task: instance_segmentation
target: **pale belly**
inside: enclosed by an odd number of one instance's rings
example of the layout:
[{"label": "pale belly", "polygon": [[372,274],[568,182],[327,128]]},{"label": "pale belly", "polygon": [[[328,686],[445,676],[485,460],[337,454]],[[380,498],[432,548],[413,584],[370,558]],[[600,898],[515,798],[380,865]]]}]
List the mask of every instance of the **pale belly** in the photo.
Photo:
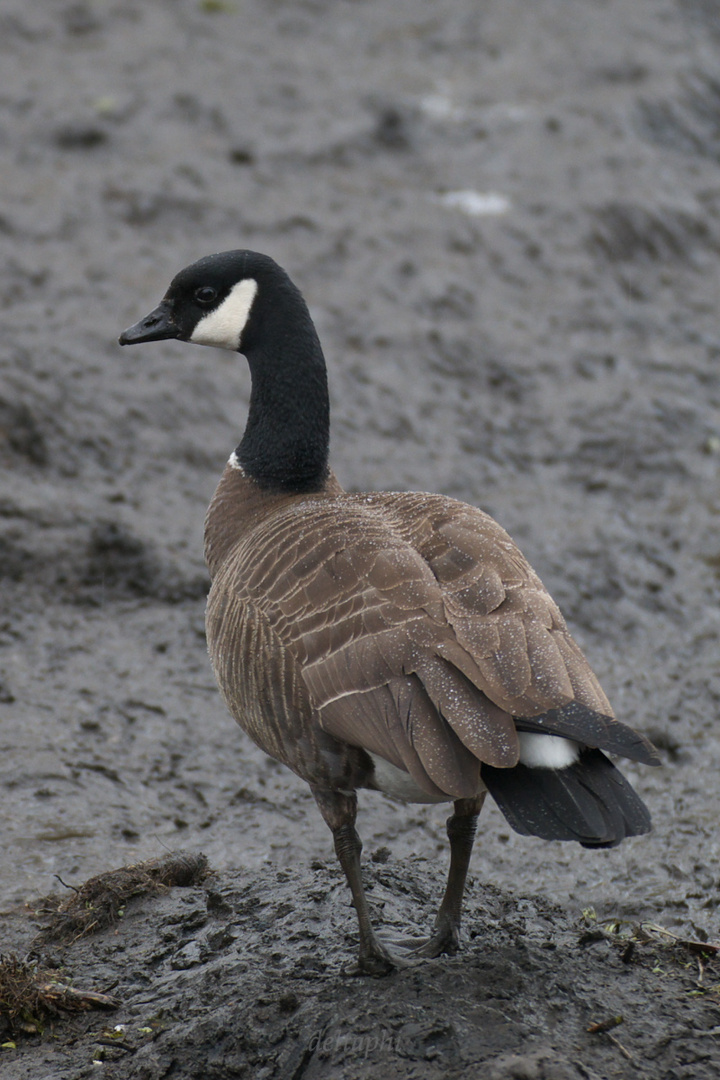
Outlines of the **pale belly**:
[{"label": "pale belly", "polygon": [[[432,803],[453,802],[452,796],[444,796],[436,797],[428,794],[419,787],[408,773],[398,768],[377,755],[370,754],[374,765],[374,784],[376,788],[391,797],[404,802],[421,803]],[[485,790],[484,785],[480,782],[478,793]]]}]

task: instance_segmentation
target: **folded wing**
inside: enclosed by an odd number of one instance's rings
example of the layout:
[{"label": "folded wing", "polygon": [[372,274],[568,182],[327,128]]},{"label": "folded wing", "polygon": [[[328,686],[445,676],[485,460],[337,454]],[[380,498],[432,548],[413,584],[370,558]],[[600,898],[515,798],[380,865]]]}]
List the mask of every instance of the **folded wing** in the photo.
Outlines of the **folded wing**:
[{"label": "folded wing", "polygon": [[480,511],[441,496],[383,493],[304,501],[264,522],[261,533],[248,534],[231,557],[248,596],[261,608],[279,645],[296,663],[320,727],[330,735],[378,755],[406,771],[429,796],[469,797],[478,791],[480,763],[499,771],[513,770],[519,759],[517,729],[555,734],[643,760],[656,760],[648,741],[617,721],[585,658],[570,637],[559,610],[511,539],[493,520]]}]

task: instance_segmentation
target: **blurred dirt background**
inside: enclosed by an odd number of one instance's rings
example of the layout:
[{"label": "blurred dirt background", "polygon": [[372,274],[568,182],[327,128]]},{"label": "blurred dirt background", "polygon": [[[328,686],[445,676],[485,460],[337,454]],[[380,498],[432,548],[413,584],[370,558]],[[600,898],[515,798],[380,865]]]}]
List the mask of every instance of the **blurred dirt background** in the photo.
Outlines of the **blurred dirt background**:
[{"label": "blurred dirt background", "polygon": [[[111,1077],[474,1077],[481,1066],[489,1077],[717,1077],[720,1066],[719,965],[627,946],[583,930],[580,917],[656,923],[685,939],[716,940],[720,883],[718,702],[720,698],[720,324],[720,1],[689,0],[114,0],[3,0],[0,10],[0,598],[1,950],[23,952],[34,932],[23,906],[66,883],[180,847],[205,853],[217,875],[211,883],[146,901],[101,938],[58,952],[56,962],[99,989],[117,979],[129,1050],[97,1050],[98,1017],[58,1024],[1,1052],[0,1072],[11,1080],[98,1076],[97,1054]],[[623,768],[653,810],[654,834],[596,853],[514,836],[493,806],[484,810],[473,868],[464,952],[376,983],[343,976],[354,948],[353,911],[332,860],[331,839],[302,783],[256,750],[223,712],[205,654],[202,518],[222,466],[242,431],[250,383],[243,359],[169,342],[121,353],[117,334],[156,304],[176,270],[208,252],[239,246],[265,251],[287,268],[307,297],[328,356],[333,412],[332,464],[346,487],[439,490],[484,507],[511,532],[560,604],[622,719],[648,733],[663,752],[663,769]],[[378,918],[395,933],[430,923],[446,871],[445,808],[402,807],[368,792],[359,819]],[[586,1026],[624,1012],[616,1043]]]}]

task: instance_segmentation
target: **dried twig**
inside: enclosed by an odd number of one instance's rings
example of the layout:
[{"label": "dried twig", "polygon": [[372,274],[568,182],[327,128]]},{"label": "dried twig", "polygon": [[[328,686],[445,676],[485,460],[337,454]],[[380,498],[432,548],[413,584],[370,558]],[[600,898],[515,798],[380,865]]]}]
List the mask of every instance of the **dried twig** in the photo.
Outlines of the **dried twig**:
[{"label": "dried twig", "polygon": [[623,1055],[626,1059],[637,1067],[638,1063],[634,1056],[619,1042],[619,1040],[607,1032],[607,1038]]},{"label": "dried twig", "polygon": [[126,1042],[110,1037],[99,1037],[94,1040],[97,1045],[118,1049],[127,1053],[135,1053],[137,1048]]},{"label": "dried twig", "polygon": [[591,1024],[587,1029],[587,1033],[604,1035],[625,1057],[629,1061],[636,1065],[638,1064],[633,1056],[614,1035],[610,1033],[612,1029],[618,1026],[624,1022],[623,1016],[618,1015],[601,1022]]}]

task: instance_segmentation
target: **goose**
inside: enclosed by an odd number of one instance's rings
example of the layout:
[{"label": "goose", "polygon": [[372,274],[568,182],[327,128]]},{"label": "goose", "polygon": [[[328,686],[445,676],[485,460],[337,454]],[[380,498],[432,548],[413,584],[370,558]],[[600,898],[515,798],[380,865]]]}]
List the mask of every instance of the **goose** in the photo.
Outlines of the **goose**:
[{"label": "goose", "polygon": [[650,829],[649,811],[607,753],[657,766],[658,753],[646,737],[619,721],[554,602],[507,532],[482,510],[440,494],[409,492],[346,493],[329,467],[329,398],[324,354],[304,298],[283,269],[267,255],[236,249],[204,257],[176,274],[158,307],[119,337],[121,346],[173,339],[242,353],[250,366],[251,394],[244,435],[230,456],[206,514],[205,555],[212,581],[206,615],[208,650],[219,688],[232,716],[259,747],[307,782],[333,839],[356,909],[359,933],[358,973],[382,976],[405,963],[375,936],[361,876],[361,841],[355,826],[358,789],[378,790],[404,802],[453,803],[447,827],[451,857],[447,884],[430,937],[411,953],[417,958],[453,954],[458,948],[463,896],[478,816],[488,793],[516,832],[549,840],[573,840],[588,848],[610,847]]}]

